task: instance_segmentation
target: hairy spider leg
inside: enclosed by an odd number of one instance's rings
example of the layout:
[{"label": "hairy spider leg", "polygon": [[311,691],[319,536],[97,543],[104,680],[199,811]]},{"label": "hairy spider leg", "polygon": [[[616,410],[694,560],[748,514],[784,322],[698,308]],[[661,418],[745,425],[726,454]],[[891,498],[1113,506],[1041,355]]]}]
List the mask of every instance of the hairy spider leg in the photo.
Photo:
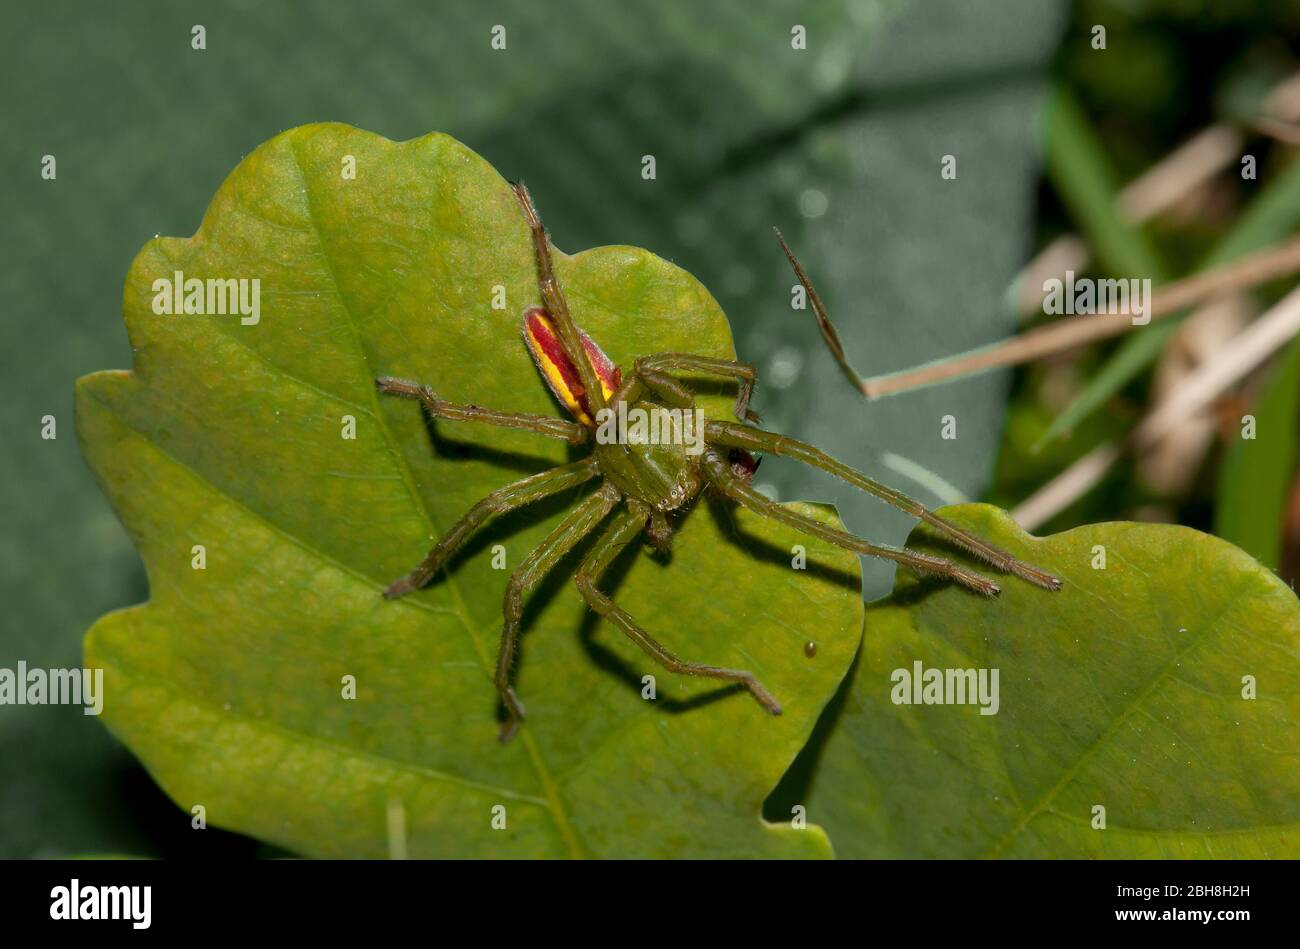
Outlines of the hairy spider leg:
[{"label": "hairy spider leg", "polygon": [[857,553],[892,560],[919,573],[939,575],[953,580],[983,595],[992,596],[1001,592],[996,583],[949,560],[910,550],[873,544],[850,533],[829,526],[772,501],[735,476],[729,463],[713,448],[703,453],[703,468],[709,480],[728,498],[756,513],[791,526],[803,532]]},{"label": "hairy spider leg", "polygon": [[[512,186],[524,211],[533,239],[539,275],[539,287],[547,310],[566,355],[578,374],[592,418],[609,403],[554,273],[548,237],[527,187],[520,182]],[[707,372],[739,379],[740,387],[735,410],[737,418],[743,421],[758,419],[748,408],[756,378],[754,365],[719,358],[672,352],[663,352],[637,359],[634,372],[645,386],[669,403],[669,407],[688,408],[694,405],[694,399],[689,390],[668,376],[663,371],[681,370]],[[633,402],[642,391],[639,386],[629,389],[626,385],[619,390],[624,401]]]},{"label": "hairy spider leg", "polygon": [[[756,380],[756,370],[754,365],[737,361],[677,352],[662,352],[639,358],[635,361],[634,371],[646,380],[647,386],[657,391],[666,378],[663,373],[677,371],[691,371],[709,373],[739,380],[739,391],[734,411],[737,419],[744,421],[758,418],[748,407]],[[669,380],[675,387],[681,384]]]},{"label": "hairy spider leg", "polygon": [[824,304],[804,270],[785,240],[779,228],[774,227],[777,238],[798,280],[805,290],[817,320],[819,329],[825,343],[842,371],[852,384],[865,394],[866,390],[865,382],[850,365],[837,332],[830,320]]},{"label": "hairy spider leg", "polygon": [[525,711],[511,683],[511,676],[517,649],[525,598],[552,568],[605,518],[620,500],[620,494],[614,486],[605,481],[600,488],[571,511],[536,548],[531,551],[509,579],[503,602],[504,623],[494,679],[508,714],[499,735],[501,742],[507,742],[513,737],[524,717]]},{"label": "hairy spider leg", "polygon": [[751,672],[683,661],[654,639],[608,596],[597,588],[597,583],[619,553],[643,531],[649,511],[645,506],[629,500],[628,510],[615,518],[600,537],[575,575],[575,582],[584,599],[593,611],[613,623],[639,647],[666,669],[678,674],[742,683],[771,714],[781,714],[781,706]]},{"label": "hairy spider leg", "polygon": [[389,586],[383,594],[386,599],[394,599],[426,585],[457,549],[479,528],[497,516],[589,481],[599,473],[599,465],[593,457],[556,467],[520,480],[490,493],[476,504],[442,536],[415,569]]},{"label": "hairy spider leg", "polygon": [[1061,580],[1045,571],[1019,560],[1009,553],[930,512],[922,505],[901,492],[880,483],[813,446],[795,439],[742,424],[726,422],[707,422],[705,427],[706,439],[709,443],[789,457],[825,471],[920,519],[948,537],[953,543],[997,569],[1014,575],[1048,590],[1060,590]]},{"label": "hairy spider leg", "polygon": [[628,378],[630,387],[625,384],[628,397],[623,401],[634,402],[647,390],[657,396],[670,408],[690,408],[694,406],[695,399],[690,390],[681,383],[667,375],[647,368],[636,366]]},{"label": "hairy spider leg", "polygon": [[557,334],[568,358],[577,370],[591,416],[606,406],[604,393],[594,368],[582,344],[579,331],[569,311],[567,304],[554,273],[547,235],[527,187],[521,182],[511,185],[522,207],[531,232],[537,261],[540,291],[548,314],[554,322]]},{"label": "hairy spider leg", "polygon": [[430,386],[415,381],[389,377],[379,377],[375,383],[381,392],[407,398],[419,400],[430,418],[484,423],[495,426],[523,430],[550,437],[563,439],[575,445],[585,442],[591,431],[579,423],[542,415],[497,411],[470,404],[454,403],[439,399]]}]

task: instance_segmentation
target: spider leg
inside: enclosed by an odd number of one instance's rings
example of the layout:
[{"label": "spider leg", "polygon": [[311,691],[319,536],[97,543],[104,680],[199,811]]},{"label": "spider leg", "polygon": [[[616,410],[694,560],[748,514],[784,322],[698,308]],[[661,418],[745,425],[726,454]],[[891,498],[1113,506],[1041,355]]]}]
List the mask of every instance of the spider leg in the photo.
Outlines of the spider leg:
[{"label": "spider leg", "polygon": [[494,680],[509,715],[501,728],[500,740],[505,743],[512,738],[524,717],[524,709],[511,684],[511,674],[517,649],[524,599],[549,570],[604,519],[618,502],[621,494],[608,482],[571,511],[535,549],[531,551],[512,575],[507,586],[503,604],[504,622]]},{"label": "spider leg", "polygon": [[600,471],[594,457],[541,472],[494,491],[478,502],[443,535],[415,569],[389,586],[383,594],[386,599],[394,599],[426,585],[447,560],[475,531],[494,517],[588,481]]},{"label": "spider leg", "polygon": [[638,365],[630,378],[639,381],[640,386],[633,391],[633,402],[640,394],[640,390],[649,389],[671,408],[691,408],[694,404],[694,396],[684,385],[667,375]]},{"label": "spider leg", "polygon": [[[732,447],[751,448],[763,441],[762,450],[789,456],[826,471],[921,519],[971,554],[995,567],[1048,590],[1058,590],[1062,584],[1059,578],[1027,563],[926,510],[923,506],[900,492],[878,483],[810,445],[745,426],[717,426],[718,431],[709,435]],[[813,308],[823,339],[846,377],[864,394],[869,396],[865,382],[850,366],[838,335],[816,290],[778,228],[774,228],[777,238]]]},{"label": "spider leg", "polygon": [[703,454],[703,468],[708,478],[726,497],[759,514],[789,525],[803,532],[857,553],[892,560],[919,573],[939,575],[953,580],[981,594],[992,596],[1000,592],[999,586],[993,581],[946,559],[914,551],[873,544],[850,533],[831,527],[770,500],[734,475],[729,464],[712,448]]},{"label": "spider leg", "polygon": [[837,332],[830,320],[823,302],[799,262],[786,242],[779,228],[774,228],[777,238],[798,280],[805,290],[814,312],[823,339],[835,360],[849,381],[865,395],[868,395],[866,383],[850,365]]},{"label": "spider leg", "polygon": [[621,550],[637,537],[644,528],[648,512],[637,505],[613,520],[592,549],[576,574],[575,581],[582,595],[592,610],[612,622],[639,647],[665,668],[674,673],[742,683],[771,714],[781,714],[781,705],[757,680],[751,672],[689,662],[679,659],[637,625],[634,619],[595,585]]},{"label": "spider leg", "polygon": [[620,403],[630,404],[637,402],[647,390],[654,392],[670,408],[691,408],[694,404],[694,398],[690,391],[670,377],[651,371],[638,369],[625,375],[621,386],[609,397],[609,405],[616,406]]},{"label": "spider leg", "polygon": [[1056,590],[1061,586],[1060,580],[1047,572],[1017,559],[1009,553],[927,510],[923,505],[900,492],[877,482],[812,445],[784,436],[741,424],[725,422],[705,422],[706,440],[711,443],[790,457],[825,471],[920,519],[945,535],[960,547],[999,570],[1010,573],[1045,589]]},{"label": "spider leg", "polygon": [[454,403],[438,398],[430,386],[413,381],[389,377],[379,377],[375,383],[381,392],[420,401],[431,419],[479,422],[496,426],[523,430],[550,437],[563,439],[573,444],[581,444],[587,440],[590,431],[580,424],[549,416],[497,411],[470,404]]},{"label": "spider leg", "polygon": [[539,288],[547,311],[554,322],[557,333],[569,359],[577,369],[592,416],[606,405],[604,393],[579,335],[578,329],[570,313],[565,299],[554,273],[548,242],[548,237],[526,186],[521,182],[511,185],[522,207],[532,235],[539,275]]},{"label": "spider leg", "polygon": [[[635,363],[635,371],[646,380],[647,386],[657,391],[665,377],[660,373],[675,371],[693,371],[709,373],[739,379],[739,392],[735,407],[735,416],[741,421],[757,419],[756,415],[748,408],[756,378],[756,371],[754,365],[737,361],[675,352],[664,352],[638,358]],[[680,383],[672,382],[674,386],[680,387]]]}]

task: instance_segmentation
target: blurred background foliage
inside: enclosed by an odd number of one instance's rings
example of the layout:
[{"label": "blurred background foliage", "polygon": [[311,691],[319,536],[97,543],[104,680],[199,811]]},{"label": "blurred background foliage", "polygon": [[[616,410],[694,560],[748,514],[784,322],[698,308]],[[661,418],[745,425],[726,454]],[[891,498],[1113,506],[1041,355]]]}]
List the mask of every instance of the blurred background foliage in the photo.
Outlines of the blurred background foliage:
[{"label": "blurred background foliage", "polygon": [[[1206,2],[1187,0],[1082,0],[1073,8],[1070,38],[1059,50],[1054,69],[1068,107],[1054,111],[1047,123],[1047,170],[1039,191],[1036,246],[1064,253],[1055,260],[1083,263],[1075,269],[1101,277],[1150,273],[1158,284],[1280,244],[1300,231],[1300,165],[1296,160],[1300,124],[1300,4],[1249,0]],[[1175,522],[1215,532],[1239,544],[1294,584],[1300,540],[1300,491],[1294,477],[1300,350],[1294,342],[1169,435],[1113,466],[1101,483],[1034,528],[1043,534],[1098,520],[1129,519]],[[1016,371],[994,482],[985,499],[1013,509],[1036,489],[1096,447],[1123,438],[1164,398],[1247,324],[1297,283],[1294,276],[1260,284],[1248,293],[1222,296],[1173,325],[1149,327],[1108,343],[1063,353]],[[1174,196],[1152,213],[1135,211],[1155,192],[1153,176]],[[1089,32],[1096,23],[1106,25],[1106,51],[1093,50]],[[1243,415],[1255,415],[1258,435],[1252,442],[1241,437]],[[1089,266],[1091,255],[1070,243],[1081,237],[1103,260]],[[1254,159],[1255,177],[1242,175],[1244,155]],[[1060,318],[1028,316],[1026,326]]]},{"label": "blurred background foliage", "polygon": [[[1072,233],[1095,245],[1107,266],[1157,268],[1172,279],[1222,255],[1279,242],[1300,219],[1294,144],[1250,125],[1268,94],[1297,69],[1300,8],[1290,3],[1174,0],[848,0],[811,5],[776,0],[715,8],[685,0],[643,5],[602,3],[234,2],[220,6],[150,0],[124,5],[12,2],[0,60],[9,130],[0,152],[7,189],[0,288],[8,308],[0,332],[5,390],[0,419],[10,449],[0,457],[0,580],[5,586],[0,665],[78,666],[82,634],[97,615],[148,597],[141,564],[81,460],[71,422],[72,381],[81,374],[131,364],[119,306],[127,265],[150,236],[192,234],[216,186],[250,149],[288,126],[340,120],[398,139],[445,130],[533,189],[557,245],[568,252],[607,243],[643,245],[691,271],[711,289],[731,319],[739,355],[760,365],[759,410],[770,427],[808,438],[931,504],[981,496],[1011,509],[1095,445],[1124,436],[1151,406],[1169,360],[1147,360],[1056,438],[1043,436],[1126,344],[1121,341],[868,404],[845,381],[822,348],[808,313],[791,310],[791,276],[769,230],[779,223],[831,308],[854,366],[867,375],[897,370],[995,341],[1037,321],[1015,305],[1014,278],[1034,254]],[[258,853],[256,842],[214,831],[199,835],[125,752],[77,708],[0,708],[0,857],[119,851],[154,855]],[[1262,438],[1245,450],[1228,423],[1248,404],[1294,435],[1300,358],[1292,350],[1219,401],[1194,446],[1157,464],[1130,457],[1045,525],[1049,531],[1092,520],[1151,517],[1219,529],[1264,559],[1275,540],[1279,567],[1295,571],[1297,531],[1278,527],[1276,496],[1293,497],[1294,439]],[[1230,166],[1139,227],[1117,220],[1113,193],[1211,124],[1228,123],[1259,161],[1258,180],[1243,181]],[[911,522],[818,476],[772,460],[759,473],[765,489],[781,497],[836,501],[849,525],[883,542],[901,543]],[[1252,293],[1236,315],[1266,306],[1290,284],[1282,280]],[[871,562],[864,578],[871,597],[887,591],[892,571]],[[1049,78],[1076,108],[1042,109]],[[940,439],[940,417],[959,415],[959,439]],[[940,180],[942,155],[957,156],[958,179]],[[1218,317],[1201,349],[1239,324]],[[40,418],[57,417],[58,440],[40,440]],[[507,50],[489,48],[492,25],[507,26]],[[44,154],[57,156],[58,179],[40,179]],[[792,25],[807,28],[807,51],[791,50]],[[1090,47],[1092,25],[1106,25],[1106,50]],[[205,25],[207,49],[191,49],[192,25]],[[643,155],[656,156],[656,180],[641,180]]]}]

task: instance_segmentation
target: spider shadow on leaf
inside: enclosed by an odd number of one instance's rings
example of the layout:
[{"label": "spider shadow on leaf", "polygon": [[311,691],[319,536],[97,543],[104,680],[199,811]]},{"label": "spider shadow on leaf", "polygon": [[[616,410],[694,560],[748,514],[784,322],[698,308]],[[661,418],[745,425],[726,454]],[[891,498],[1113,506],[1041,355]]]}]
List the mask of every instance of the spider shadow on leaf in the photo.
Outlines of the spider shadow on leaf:
[{"label": "spider shadow on leaf", "polygon": [[[723,499],[709,492],[704,499],[710,515],[728,542],[741,548],[748,557],[770,564],[793,570],[790,551],[743,528],[736,517],[736,507]],[[843,570],[829,566],[816,560],[809,559],[806,565],[797,571],[803,576],[822,579],[850,589],[860,590],[861,582],[860,572]],[[801,537],[801,543],[806,544],[811,538]]]},{"label": "spider shadow on leaf", "polygon": [[[468,561],[472,561],[497,544],[502,544],[509,550],[510,540],[538,524],[560,516],[590,492],[584,485],[539,501],[501,516],[477,532],[449,558],[444,570],[447,579],[452,579],[460,568]],[[495,571],[501,578],[499,589],[494,591],[503,596],[511,573],[511,568]],[[530,603],[542,593],[544,582],[535,591]]]},{"label": "spider shadow on leaf", "polygon": [[[481,442],[470,439],[451,436],[439,430],[439,426],[426,413],[420,413],[434,455],[448,460],[463,461],[476,461],[492,465],[514,472],[530,475],[555,467],[556,461],[539,455],[491,447]],[[567,446],[566,462],[577,460],[585,455],[584,446]]]},{"label": "spider shadow on leaf", "polygon": [[[729,502],[708,493],[686,516],[707,516],[697,508],[705,507],[727,542],[741,548],[747,557],[789,569],[789,554],[781,547],[740,528]],[[643,671],[638,669],[596,638],[601,618],[589,610],[583,618],[579,633],[582,642],[592,660],[599,668],[625,681],[629,688],[640,695]],[[637,557],[647,556],[662,569],[671,569],[671,555],[661,556],[644,544],[630,546],[619,555],[605,575],[611,592],[616,592],[628,575]],[[694,694],[688,699],[657,697],[655,704],[669,714],[679,714],[709,705],[744,689],[743,685],[729,685]],[[812,561],[803,573],[807,576],[818,577],[849,588],[856,588],[861,580],[856,574]]]},{"label": "spider shadow on leaf", "polygon": [[[509,538],[568,509],[585,490],[580,488],[558,494],[509,512],[474,533],[448,561],[445,570],[449,578],[466,560],[471,560],[497,543],[505,544]],[[434,456],[457,461],[477,461],[517,473],[531,475],[553,468],[557,462],[542,456],[495,448],[473,439],[450,437],[439,430],[438,424],[425,413],[420,413]],[[566,462],[582,457],[584,446],[568,446]],[[502,571],[507,580],[510,571]]]},{"label": "spider shadow on leaf", "polygon": [[940,579],[932,577],[909,576],[905,579],[904,584],[901,588],[896,584],[894,589],[886,598],[893,604],[903,607],[915,606],[931,596],[939,593],[947,587]]},{"label": "spider shadow on leaf", "polygon": [[[597,639],[596,633],[602,618],[592,610],[586,610],[577,633],[585,650],[598,669],[623,681],[628,688],[639,697],[643,686],[642,678],[646,669],[636,667],[617,652]],[[735,683],[697,692],[685,699],[674,698],[657,693],[652,705],[662,712],[677,715],[710,705],[747,689],[743,684]],[[637,558],[647,556],[661,569],[671,569],[671,554],[666,556],[658,554],[642,542],[630,545],[620,553],[605,574],[605,585],[612,596],[621,587]]]}]

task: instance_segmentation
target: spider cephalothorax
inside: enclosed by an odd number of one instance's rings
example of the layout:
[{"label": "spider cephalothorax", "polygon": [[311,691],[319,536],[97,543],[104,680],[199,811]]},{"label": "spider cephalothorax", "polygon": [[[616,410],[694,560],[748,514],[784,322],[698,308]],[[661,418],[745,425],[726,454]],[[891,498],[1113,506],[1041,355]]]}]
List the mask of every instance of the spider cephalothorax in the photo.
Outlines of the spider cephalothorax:
[{"label": "spider cephalothorax", "polygon": [[[810,445],[757,428],[748,406],[756,376],[752,364],[672,351],[639,357],[625,375],[574,322],[553,272],[547,236],[526,188],[515,187],[534,241],[543,307],[530,307],[523,316],[523,337],[545,381],[575,420],[494,410],[441,400],[427,384],[386,377],[376,380],[381,391],[419,400],[432,418],[485,422],[593,446],[588,457],[529,477],[495,491],[477,504],[438,541],[418,567],[384,591],[392,599],[426,585],[472,532],[497,515],[597,478],[601,485],[576,505],[516,570],[508,583],[503,608],[505,622],[494,680],[507,710],[500,738],[508,741],[522,721],[524,710],[510,682],[525,597],[547,571],[621,505],[577,571],[574,581],[587,603],[670,671],[742,683],[773,715],[782,711],[778,701],[748,672],[680,660],[651,637],[596,584],[618,554],[643,532],[656,550],[667,551],[674,531],[670,517],[687,508],[706,487],[750,510],[857,553],[889,559],[918,572],[946,577],[988,596],[1000,592],[995,582],[942,557],[874,544],[771,501],[749,484],[757,464],[751,451],[788,456],[824,470],[922,519],[957,545],[996,568],[1048,589],[1059,589],[1059,580],[927,511],[922,505],[850,468]],[[687,372],[737,379],[736,422],[702,420],[691,391],[672,375]],[[638,412],[677,437],[631,437],[621,422]],[[798,278],[816,295],[792,256]]]}]

